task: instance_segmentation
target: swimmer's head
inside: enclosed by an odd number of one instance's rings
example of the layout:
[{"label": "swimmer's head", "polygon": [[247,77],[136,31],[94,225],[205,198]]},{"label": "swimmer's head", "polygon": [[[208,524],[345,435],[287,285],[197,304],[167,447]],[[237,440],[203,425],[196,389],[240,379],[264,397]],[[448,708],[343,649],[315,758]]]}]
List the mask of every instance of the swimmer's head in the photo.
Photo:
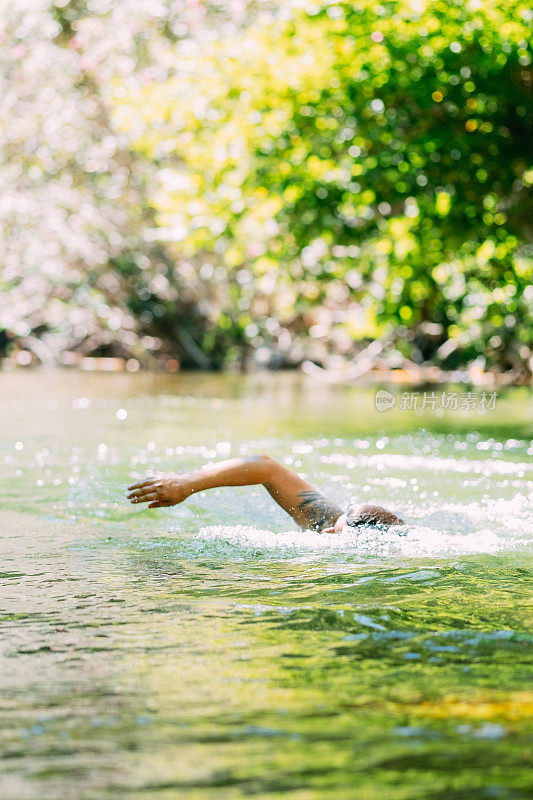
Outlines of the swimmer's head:
[{"label": "swimmer's head", "polygon": [[381,507],[373,505],[360,505],[351,503],[348,507],[346,513],[346,525],[353,527],[357,527],[363,525],[370,525],[382,527],[387,527],[404,524],[404,521],[393,513]]},{"label": "swimmer's head", "polygon": [[334,525],[323,530],[324,533],[335,533],[341,531],[347,525],[352,527],[356,527],[364,525],[382,528],[404,524],[404,521],[391,512],[381,507],[372,505],[362,505],[350,503],[346,512],[341,515],[337,520]]}]

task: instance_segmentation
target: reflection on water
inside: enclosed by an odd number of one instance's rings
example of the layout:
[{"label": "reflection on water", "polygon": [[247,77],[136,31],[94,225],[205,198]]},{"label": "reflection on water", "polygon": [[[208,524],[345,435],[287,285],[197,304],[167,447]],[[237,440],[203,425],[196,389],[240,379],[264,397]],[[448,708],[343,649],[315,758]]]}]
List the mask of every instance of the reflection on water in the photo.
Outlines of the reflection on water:
[{"label": "reflection on water", "polygon": [[[77,374],[0,374],[1,545],[1,611],[0,797],[10,800],[141,798],[288,798],[295,800],[441,798],[527,797],[532,699],[527,685],[531,648],[526,607],[532,528],[530,399],[526,391],[509,392],[489,415],[422,416],[374,411],[372,390],[314,388],[292,376],[245,378],[238,376],[88,376]],[[346,530],[335,536],[299,531],[260,487],[210,491],[172,509],[149,511],[124,502],[124,485],[151,469],[177,471],[232,454],[266,450],[306,475],[340,504],[352,495],[393,507],[409,524],[386,532]]]}]

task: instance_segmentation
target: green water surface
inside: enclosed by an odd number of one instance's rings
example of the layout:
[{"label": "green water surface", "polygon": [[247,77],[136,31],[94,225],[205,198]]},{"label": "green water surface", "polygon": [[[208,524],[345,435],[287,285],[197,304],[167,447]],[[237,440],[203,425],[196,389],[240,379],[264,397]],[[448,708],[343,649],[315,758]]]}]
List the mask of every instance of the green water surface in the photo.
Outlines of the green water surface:
[{"label": "green water surface", "polygon": [[[528,574],[532,533],[531,394],[526,388],[499,393],[493,410],[457,409],[442,413],[430,403],[421,414],[401,408],[399,388],[393,410],[377,412],[374,388],[322,387],[294,374],[275,376],[116,375],[30,372],[0,374],[0,648],[0,797],[5,800],[207,799],[368,800],[526,798],[531,756],[531,648]],[[125,502],[125,485],[152,470],[185,471],[208,460],[266,451],[293,467],[340,504],[353,495],[387,505],[409,520],[408,528],[393,533],[345,532],[336,536],[299,532],[261,487],[213,490],[172,509],[148,510]]]}]

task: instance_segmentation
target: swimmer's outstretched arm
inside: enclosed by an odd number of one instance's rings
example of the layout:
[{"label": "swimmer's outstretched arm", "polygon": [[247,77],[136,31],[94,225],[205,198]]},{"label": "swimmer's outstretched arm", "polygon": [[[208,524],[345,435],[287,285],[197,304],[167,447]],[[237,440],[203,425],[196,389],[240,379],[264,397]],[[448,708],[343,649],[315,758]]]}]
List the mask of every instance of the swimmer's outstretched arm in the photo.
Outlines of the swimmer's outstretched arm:
[{"label": "swimmer's outstretched arm", "polygon": [[191,495],[208,489],[226,486],[241,486],[262,484],[278,504],[303,528],[318,530],[336,527],[336,523],[344,516],[341,509],[325,498],[313,487],[284,465],[265,455],[246,458],[236,458],[208,465],[198,470],[181,475],[166,475],[155,478],[151,478],[128,487],[128,498],[133,503],[149,502],[149,508],[167,507],[181,503]]}]

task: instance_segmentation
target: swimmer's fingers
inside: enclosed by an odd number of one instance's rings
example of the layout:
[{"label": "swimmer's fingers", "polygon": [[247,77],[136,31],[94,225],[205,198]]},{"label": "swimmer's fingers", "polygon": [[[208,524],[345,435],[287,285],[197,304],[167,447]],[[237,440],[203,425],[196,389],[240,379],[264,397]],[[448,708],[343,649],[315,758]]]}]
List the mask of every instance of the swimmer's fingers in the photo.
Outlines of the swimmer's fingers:
[{"label": "swimmer's fingers", "polygon": [[158,499],[159,495],[157,491],[147,491],[137,496],[130,498],[131,503],[136,503],[147,502]]},{"label": "swimmer's fingers", "polygon": [[145,488],[154,484],[159,484],[167,478],[172,477],[172,475],[167,475],[163,473],[157,473],[157,474],[135,483],[127,487],[129,491]]},{"label": "swimmer's fingers", "polygon": [[332,527],[325,528],[320,532],[324,533],[334,533],[335,531],[335,526],[330,526]]},{"label": "swimmer's fingers", "polygon": [[174,505],[182,502],[193,493],[193,489],[184,476],[163,475],[158,478],[153,478],[131,486],[128,498],[132,503],[155,501],[165,505]]},{"label": "swimmer's fingers", "polygon": [[161,486],[160,482],[154,481],[150,484],[145,486],[131,491],[128,495],[128,499],[132,499],[141,497],[147,494],[158,490]]},{"label": "swimmer's fingers", "polygon": [[175,503],[167,501],[157,500],[152,502],[151,502],[148,507],[149,508],[169,507],[175,505]]},{"label": "swimmer's fingers", "polygon": [[135,483],[127,487],[129,492],[130,491],[137,490],[149,485],[154,482],[155,478],[145,479],[144,481]]}]

